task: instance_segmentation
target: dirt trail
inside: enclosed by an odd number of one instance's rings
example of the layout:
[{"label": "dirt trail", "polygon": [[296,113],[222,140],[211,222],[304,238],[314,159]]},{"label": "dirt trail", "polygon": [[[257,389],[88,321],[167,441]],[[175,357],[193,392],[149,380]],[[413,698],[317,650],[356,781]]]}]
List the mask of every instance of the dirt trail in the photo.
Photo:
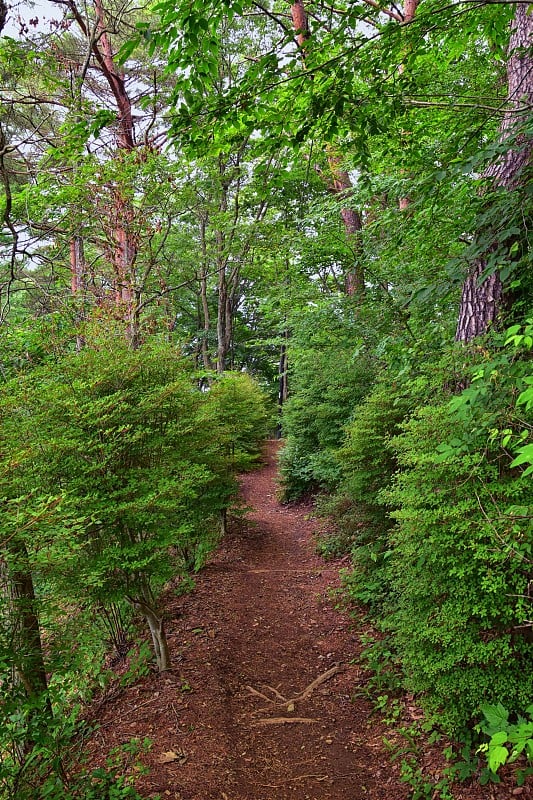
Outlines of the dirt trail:
[{"label": "dirt trail", "polygon": [[351,699],[360,677],[358,666],[352,663],[358,647],[350,618],[334,608],[327,589],[338,584],[338,565],[326,563],[314,553],[312,535],[316,524],[306,506],[281,506],[275,497],[275,444],[269,446],[267,466],[242,478],[243,501],[252,508],[244,522],[234,524],[224,544],[199,576],[193,594],[170,599],[168,633],[176,668],[163,676],[148,676],[104,707],[98,745],[101,751],[133,737],[150,737],[154,743],[146,760],[152,772],[139,783],[146,796],[191,800],[403,800],[409,793],[384,750],[380,724],[366,701]]}]

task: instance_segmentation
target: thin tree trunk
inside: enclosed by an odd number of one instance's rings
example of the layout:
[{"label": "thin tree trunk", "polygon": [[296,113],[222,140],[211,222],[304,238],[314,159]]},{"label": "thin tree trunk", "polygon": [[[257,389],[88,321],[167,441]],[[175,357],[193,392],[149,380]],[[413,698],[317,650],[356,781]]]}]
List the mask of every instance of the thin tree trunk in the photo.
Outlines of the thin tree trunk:
[{"label": "thin tree trunk", "polygon": [[[533,18],[526,4],[517,4],[509,43],[507,69],[508,93],[508,107],[500,127],[500,142],[509,144],[506,150],[485,172],[484,177],[492,181],[495,187],[513,192],[525,178],[524,174],[526,167],[530,165],[533,148],[533,138],[520,134],[520,128],[531,108],[533,101],[533,57],[531,51],[533,36]],[[456,340],[466,342],[484,333],[497,322],[505,301],[505,293],[499,272],[495,271],[483,279],[487,266],[488,251],[486,256],[476,260],[463,285],[456,335]],[[494,241],[492,249],[497,248],[498,242]]]},{"label": "thin tree trunk", "polygon": [[[410,23],[414,20],[420,0],[406,0],[404,7],[402,24],[405,25]],[[411,197],[407,196],[400,197],[398,201],[398,207],[401,212],[406,211],[410,206],[412,201]],[[399,66],[398,70],[400,74],[404,74],[405,66],[402,62]],[[406,134],[405,131],[402,135],[402,141],[401,146],[402,150],[405,145]],[[399,173],[405,176],[405,170],[401,169]]]},{"label": "thin tree trunk", "polygon": [[208,267],[207,248],[206,233],[207,221],[203,216],[200,221],[200,241],[202,256],[202,262],[200,270],[200,293],[203,321],[203,331],[202,336],[201,349],[203,364],[205,369],[211,371],[213,367],[209,350],[210,319],[210,315],[207,292],[207,279]]},{"label": "thin tree trunk", "polygon": [[142,615],[147,623],[151,635],[157,667],[159,672],[165,671],[171,669],[171,659],[162,616],[158,614],[150,590],[146,587],[141,590],[141,596],[137,597],[128,597],[129,601]]},{"label": "thin tree trunk", "polygon": [[[27,549],[23,543],[14,539],[10,544],[10,559],[14,563],[9,572],[10,605],[12,614],[15,676],[22,684],[29,698],[35,698],[47,693],[47,679],[39,620],[37,610],[37,603],[32,574],[29,565]],[[47,707],[51,717],[51,707],[47,699]]]},{"label": "thin tree trunk", "polygon": [[[348,295],[355,296],[362,298],[364,294],[364,276],[360,258],[362,221],[360,213],[345,205],[339,212],[343,223],[347,241],[351,248],[354,255],[354,265],[347,273],[345,277],[345,290]],[[353,186],[348,172],[341,168],[341,157],[329,147],[327,151],[328,164],[332,179],[328,181],[328,188],[342,199],[347,199],[353,191]],[[297,42],[301,50],[302,58],[305,62],[307,46],[310,37],[310,33],[307,14],[303,0],[296,0],[291,6],[291,16]]]},{"label": "thin tree trunk", "polygon": [[[83,238],[75,234],[70,241],[70,257],[71,279],[71,291],[74,298],[83,292],[85,280],[85,264]],[[84,338],[78,333],[76,337],[76,350],[79,352],[84,346]],[[78,323],[83,317],[83,310],[79,307],[77,315]],[[83,295],[80,299],[80,304],[83,303]]]},{"label": "thin tree trunk", "polygon": [[284,405],[288,397],[288,354],[287,345],[289,337],[289,333],[287,329],[284,334],[285,341],[281,344],[279,366],[279,379],[278,402],[278,414],[280,422],[278,423],[276,435],[280,439],[282,434],[281,422]]},{"label": "thin tree trunk", "polygon": [[[225,370],[228,351],[228,304],[229,300],[226,270],[227,266],[226,239],[226,233],[220,226],[215,234],[216,242],[216,255],[218,282],[217,332],[217,373],[222,374]],[[226,167],[223,156],[220,154],[218,163],[219,175],[221,186],[221,195],[219,205],[223,226],[228,208],[228,190],[229,186],[227,182]],[[229,323],[231,328],[231,317]]]}]

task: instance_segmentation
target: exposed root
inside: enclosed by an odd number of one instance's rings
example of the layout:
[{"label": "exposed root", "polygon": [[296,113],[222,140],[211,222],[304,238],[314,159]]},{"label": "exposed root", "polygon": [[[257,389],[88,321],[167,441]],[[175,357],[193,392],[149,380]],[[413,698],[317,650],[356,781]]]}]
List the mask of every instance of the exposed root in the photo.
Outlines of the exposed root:
[{"label": "exposed root", "polygon": [[339,672],[341,668],[340,663],[335,665],[312,681],[301,693],[291,698],[287,698],[280,693],[276,688],[266,685],[262,687],[272,693],[275,699],[272,699],[262,692],[250,686],[245,686],[249,693],[260,698],[274,706],[285,706],[289,711],[294,709],[295,704],[308,698],[313,692],[317,688]]}]

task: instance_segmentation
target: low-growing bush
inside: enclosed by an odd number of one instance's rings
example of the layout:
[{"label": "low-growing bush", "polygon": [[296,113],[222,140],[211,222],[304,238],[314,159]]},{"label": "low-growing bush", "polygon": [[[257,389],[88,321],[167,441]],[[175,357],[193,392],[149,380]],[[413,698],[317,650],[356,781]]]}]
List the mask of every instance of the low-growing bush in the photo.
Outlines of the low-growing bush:
[{"label": "low-growing bush", "polygon": [[[392,441],[401,470],[395,477],[392,487],[382,493],[383,502],[393,506],[397,527],[389,534],[392,545],[391,578],[396,604],[388,621],[405,669],[407,687],[422,696],[426,705],[450,729],[455,730],[467,724],[483,702],[501,701],[512,708],[526,707],[533,689],[533,676],[528,667],[533,653],[532,645],[523,634],[522,624],[530,617],[530,602],[527,592],[531,571],[530,558],[533,536],[530,519],[521,519],[531,500],[530,487],[506,465],[498,453],[466,446],[453,450],[454,444],[471,437],[471,425],[466,428],[450,409],[450,403],[424,407],[404,426],[403,433]],[[449,450],[438,446],[450,441]],[[512,508],[521,508],[518,518]]]}]

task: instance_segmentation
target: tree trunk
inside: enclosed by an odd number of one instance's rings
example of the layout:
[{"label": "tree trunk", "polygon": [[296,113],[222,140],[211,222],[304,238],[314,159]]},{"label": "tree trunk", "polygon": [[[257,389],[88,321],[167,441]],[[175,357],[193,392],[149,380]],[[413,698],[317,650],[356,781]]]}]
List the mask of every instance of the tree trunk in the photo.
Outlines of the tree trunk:
[{"label": "tree trunk", "polygon": [[226,282],[225,267],[222,263],[218,268],[218,298],[217,321],[217,373],[222,374],[226,368],[227,350],[227,342],[228,332],[226,327],[227,319],[227,312],[228,296]]},{"label": "tree trunk", "polygon": [[[75,235],[70,242],[71,293],[75,297],[81,294],[84,288],[85,268],[84,248],[82,237]],[[84,338],[78,333],[76,339],[76,349],[78,352],[84,347]],[[77,321],[80,322],[83,318],[83,308],[79,307],[77,313]],[[80,299],[80,305],[83,304],[83,295]]]},{"label": "tree trunk", "polygon": [[132,605],[142,614],[148,625],[152,640],[157,667],[159,672],[165,671],[171,669],[171,659],[162,616],[158,614],[155,608],[151,592],[143,589],[141,597],[128,597]]},{"label": "tree trunk", "polygon": [[[361,262],[361,254],[362,250],[361,243],[362,220],[358,211],[348,207],[343,207],[340,212],[344,227],[347,242],[353,252],[353,267],[347,271],[345,278],[345,290],[347,295],[362,298],[365,292],[364,274]],[[332,189],[340,198],[348,198],[353,190],[353,185],[347,172],[341,168],[341,157],[335,154],[328,147],[328,162],[332,175]]]},{"label": "tree trunk", "polygon": [[[347,241],[354,255],[354,267],[347,272],[345,279],[345,290],[348,295],[362,298],[364,294],[364,273],[360,262],[361,244],[360,233],[362,229],[362,222],[360,214],[352,208],[342,207],[340,213],[343,223]],[[328,188],[341,198],[347,199],[353,190],[353,186],[347,171],[341,168],[341,157],[328,146],[327,151],[328,164],[332,178],[328,182]],[[291,6],[291,15],[297,43],[301,49],[301,54],[304,61],[306,56],[306,47],[310,34],[307,14],[303,0],[296,0]]]},{"label": "tree trunk", "polygon": [[[8,585],[11,622],[13,627],[14,664],[14,678],[22,684],[29,698],[37,698],[47,692],[47,677],[45,665],[33,578],[28,561],[28,554],[24,544],[14,539],[9,544],[9,559],[14,565],[6,570]],[[47,700],[47,707],[51,715],[51,706]]]},{"label": "tree trunk", "polygon": [[[112,244],[108,254],[114,273],[114,286],[115,304],[121,317],[126,324],[126,334],[131,347],[136,347],[140,344],[139,307],[140,299],[136,285],[135,265],[139,244],[135,228],[136,214],[131,200],[121,192],[120,188],[112,187],[110,201],[108,197],[99,207],[99,211],[102,215]],[[96,35],[88,28],[85,18],[79,10],[74,0],[68,0],[68,5],[84,35],[88,38],[94,58],[112,93],[117,108],[116,143],[118,151],[130,152],[136,148],[131,101],[126,88],[124,71],[116,64],[111,40],[106,23],[106,16],[102,0],[93,0],[96,18]]]},{"label": "tree trunk", "polygon": [[218,281],[217,334],[217,373],[221,374],[226,370],[228,356],[233,336],[233,307],[232,288],[229,284],[229,278],[227,274],[228,260],[226,233],[224,226],[228,209],[228,196],[230,183],[226,173],[227,164],[221,154],[218,163],[218,167],[221,190],[219,209],[221,220],[220,225],[215,234],[216,244],[216,258]]},{"label": "tree trunk", "polygon": [[[517,189],[524,177],[525,168],[530,164],[533,147],[533,138],[520,134],[520,127],[533,104],[533,57],[531,53],[531,45],[533,37],[533,18],[525,4],[517,4],[509,43],[507,69],[508,95],[508,107],[500,127],[500,142],[509,144],[506,150],[485,172],[484,177],[492,181],[495,187],[512,191]],[[484,333],[497,321],[506,298],[499,272],[496,271],[481,279],[487,268],[487,256],[476,260],[463,285],[456,336],[457,341],[467,342]],[[498,242],[494,241],[493,248],[497,248]]]},{"label": "tree trunk", "polygon": [[410,22],[414,19],[419,4],[419,0],[406,0],[404,5],[403,20],[403,25]]},{"label": "tree trunk", "polygon": [[279,373],[278,409],[279,419],[280,421],[277,427],[276,438],[281,438],[282,433],[281,422],[283,407],[288,397],[288,358],[287,345],[289,334],[286,329],[284,336],[285,340],[282,344],[280,350]]},{"label": "tree trunk", "polygon": [[503,289],[500,277],[497,271],[480,283],[485,267],[485,260],[478,260],[469,274],[463,285],[459,316],[456,335],[456,340],[466,342],[486,332],[490,325],[496,321],[498,314],[503,293]]},{"label": "tree trunk", "polygon": [[199,280],[200,284],[200,296],[203,320],[202,323],[203,327],[201,349],[203,365],[206,370],[211,371],[213,367],[209,350],[210,316],[207,291],[208,264],[206,235],[207,219],[202,217],[200,221],[200,241],[202,256],[202,264],[200,270]]}]

